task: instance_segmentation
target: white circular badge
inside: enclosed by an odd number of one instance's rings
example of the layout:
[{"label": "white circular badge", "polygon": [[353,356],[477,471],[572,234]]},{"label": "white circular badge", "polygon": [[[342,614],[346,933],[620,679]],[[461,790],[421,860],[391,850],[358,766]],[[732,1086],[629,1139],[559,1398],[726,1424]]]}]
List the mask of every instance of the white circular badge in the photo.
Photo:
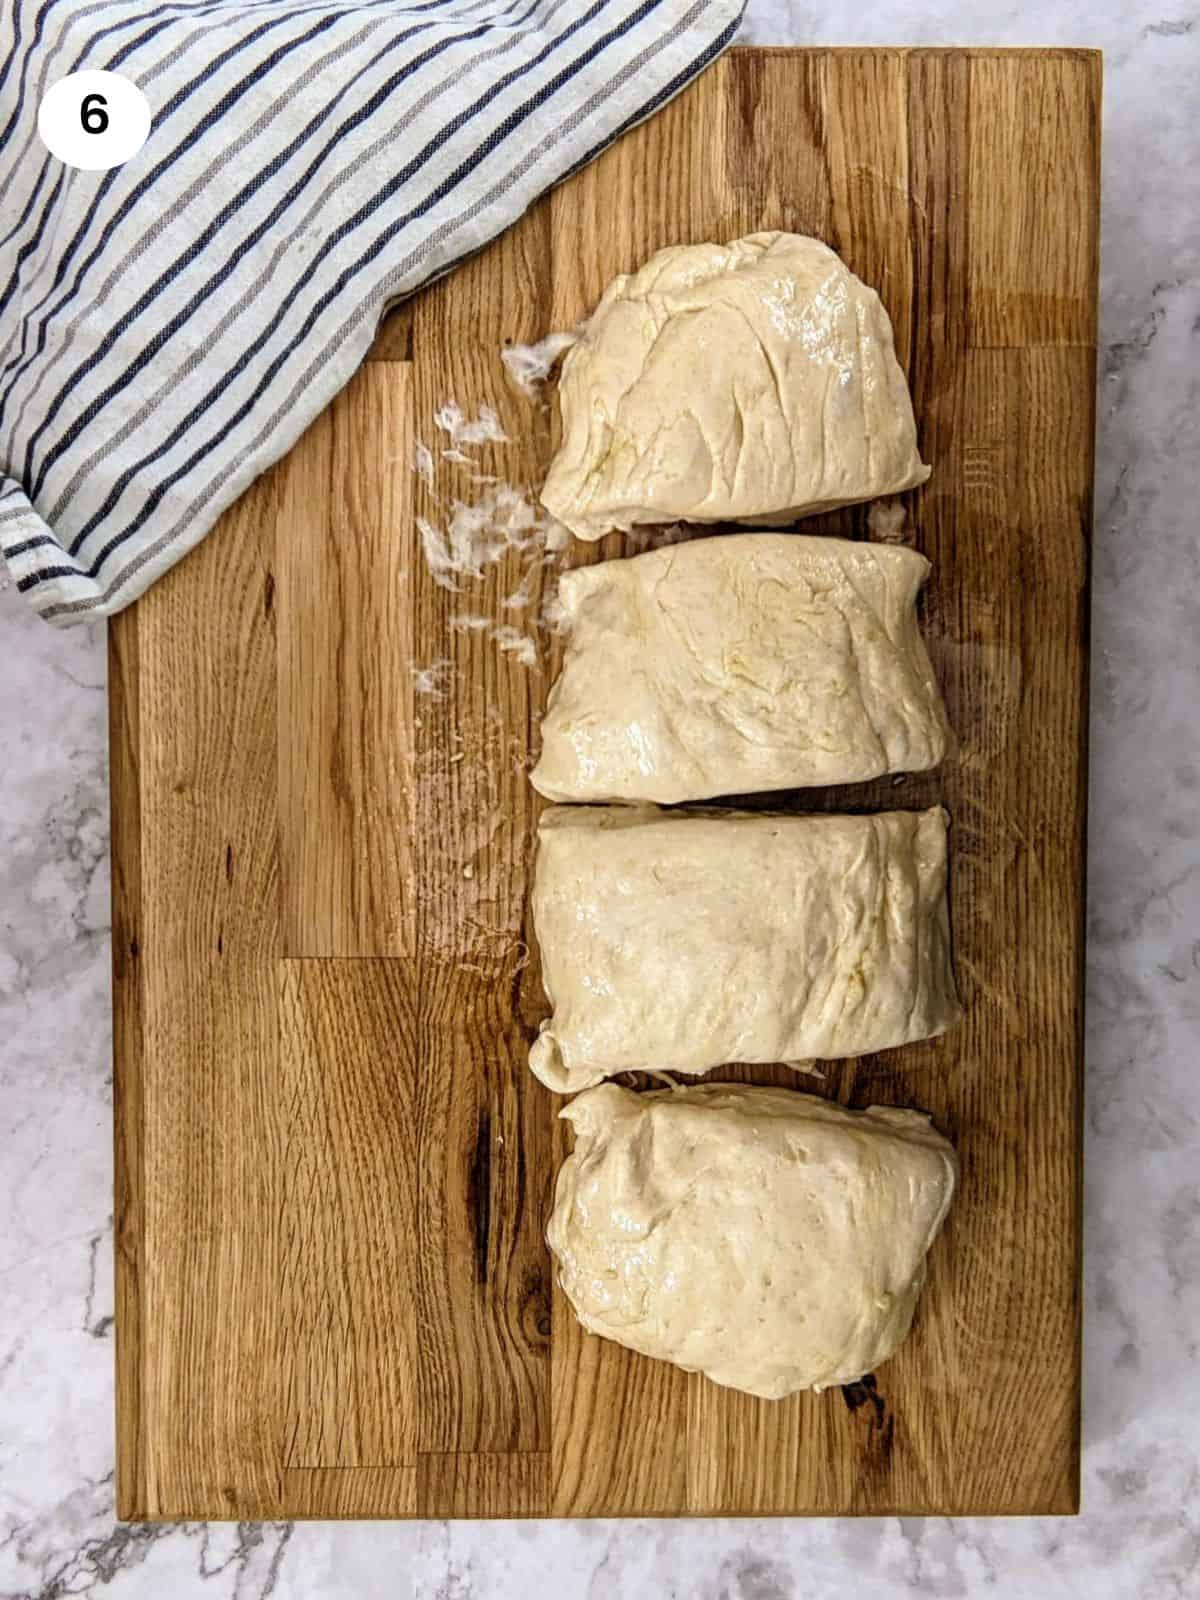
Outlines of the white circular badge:
[{"label": "white circular badge", "polygon": [[138,152],[149,135],[152,113],[146,96],[132,80],[121,74],[102,70],[82,70],[57,81],[44,95],[38,110],[38,131],[49,152],[70,166],[92,172],[120,166]]}]

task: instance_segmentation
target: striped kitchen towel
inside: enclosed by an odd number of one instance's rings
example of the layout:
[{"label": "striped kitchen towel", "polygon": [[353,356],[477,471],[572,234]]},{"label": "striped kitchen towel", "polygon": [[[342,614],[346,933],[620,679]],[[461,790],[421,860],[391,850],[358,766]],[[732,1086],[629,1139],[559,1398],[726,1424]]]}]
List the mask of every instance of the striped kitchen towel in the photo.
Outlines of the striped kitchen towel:
[{"label": "striped kitchen towel", "polygon": [[[361,364],[383,309],[493,238],[544,192],[685,86],[734,36],[742,0],[425,0],[167,0],[2,0],[0,20],[0,543],[15,585],[47,620],[67,624],[119,611],[198,542],[253,478],[284,453]],[[48,153],[37,134],[37,107],[50,84],[82,68],[104,68],[131,77],[151,102],[151,134],[135,157],[105,173],[72,169]]]}]

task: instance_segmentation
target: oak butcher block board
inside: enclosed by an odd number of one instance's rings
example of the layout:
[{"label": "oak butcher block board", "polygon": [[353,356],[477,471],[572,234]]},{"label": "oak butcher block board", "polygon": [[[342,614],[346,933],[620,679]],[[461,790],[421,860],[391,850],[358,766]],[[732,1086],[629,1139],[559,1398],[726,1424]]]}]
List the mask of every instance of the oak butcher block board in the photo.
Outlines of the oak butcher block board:
[{"label": "oak butcher block board", "polygon": [[[111,628],[117,1133],[119,1512],[127,1518],[1070,1512],[1078,1506],[1081,1027],[1088,582],[1095,356],[1100,58],[1087,52],[739,51],[540,205],[493,246],[388,319],[362,372],[285,459],[252,487],[210,538]],[[782,800],[794,809],[947,806],[952,816],[952,919],[965,1022],[948,1037],[831,1068],[817,1089],[858,1107],[875,1102],[925,1107],[962,1152],[962,1182],[910,1338],[892,1362],[850,1389],[767,1404],[582,1334],[556,1287],[542,1236],[567,1135],[525,1058],[545,1006],[529,920],[530,860],[539,804],[525,778],[561,645],[534,627],[542,597],[505,609],[523,566],[518,553],[451,593],[423,559],[416,518],[444,525],[448,500],[485,494],[430,420],[443,402],[494,407],[511,443],[469,447],[476,473],[536,486],[552,452],[554,413],[507,382],[499,349],[577,322],[612,277],[673,242],[728,239],[763,228],[817,234],[883,294],[912,386],[930,484],[910,499],[910,536],[934,561],[924,623],[962,749],[940,772]],[[466,614],[536,638],[532,667]],[[804,526],[864,537],[860,507]],[[431,486],[409,466],[417,439],[435,448]],[[623,553],[616,538],[566,553],[578,563]],[[815,1086],[770,1067],[733,1076]]]}]

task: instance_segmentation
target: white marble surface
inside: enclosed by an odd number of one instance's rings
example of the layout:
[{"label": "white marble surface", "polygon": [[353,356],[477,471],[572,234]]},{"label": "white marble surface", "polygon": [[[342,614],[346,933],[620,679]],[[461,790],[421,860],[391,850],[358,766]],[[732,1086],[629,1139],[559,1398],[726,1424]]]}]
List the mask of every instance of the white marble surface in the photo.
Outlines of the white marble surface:
[{"label": "white marble surface", "polygon": [[936,1520],[128,1527],[113,1524],[110,1074],[104,652],[101,632],[52,633],[9,589],[0,599],[0,1055],[0,1600],[98,1593],[115,1600],[351,1598],[355,1600],[507,1600],[553,1582],[555,1595],[638,1600],[830,1600],[840,1596],[1156,1600],[1200,1594],[1200,1144],[1196,1065],[1200,1028],[1200,154],[1200,17],[1193,0],[979,1],[969,22],[960,1],[879,0],[875,7],[751,0],[745,36],[754,42],[1080,44],[1104,47],[1106,56],[1102,352],[1096,534],[1092,732],[1086,1282],[1085,1511],[1077,1520]]}]

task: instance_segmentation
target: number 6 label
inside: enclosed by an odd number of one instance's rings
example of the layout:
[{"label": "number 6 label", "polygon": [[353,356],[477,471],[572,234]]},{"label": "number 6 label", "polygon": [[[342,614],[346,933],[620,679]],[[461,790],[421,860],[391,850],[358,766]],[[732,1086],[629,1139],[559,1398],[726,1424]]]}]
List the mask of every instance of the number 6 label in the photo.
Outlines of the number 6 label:
[{"label": "number 6 label", "polygon": [[84,70],[71,74],[54,84],[43,97],[38,112],[38,131],[49,152],[70,166],[89,171],[107,170],[125,163],[143,146],[151,127],[151,110],[146,96],[132,80],[120,74],[101,70]]}]

